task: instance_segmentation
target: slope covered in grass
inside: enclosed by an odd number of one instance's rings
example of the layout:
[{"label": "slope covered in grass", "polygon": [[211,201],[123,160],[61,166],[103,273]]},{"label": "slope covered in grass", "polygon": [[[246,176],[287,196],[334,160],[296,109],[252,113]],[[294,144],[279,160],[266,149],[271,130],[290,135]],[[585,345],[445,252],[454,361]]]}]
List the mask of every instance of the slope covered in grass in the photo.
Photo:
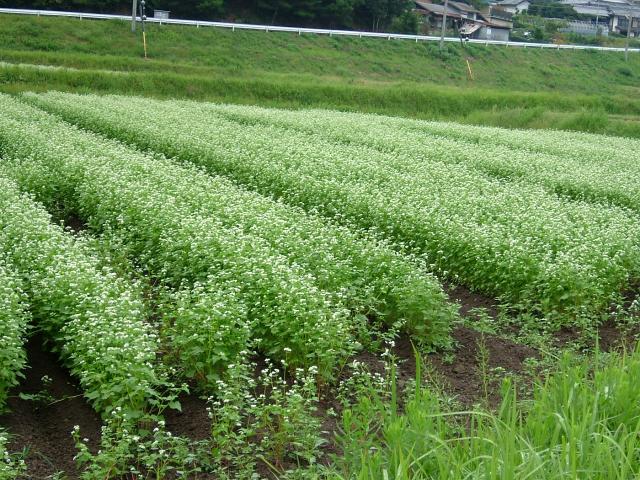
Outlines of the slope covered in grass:
[{"label": "slope covered in grass", "polygon": [[[0,18],[0,62],[0,90],[6,92],[57,90],[187,98],[288,107],[314,106],[424,118],[452,119],[464,122],[512,127],[557,128],[640,137],[640,102],[633,100],[640,75],[640,55],[632,54],[626,63],[622,53],[587,51],[560,51],[472,45],[464,49],[458,44],[449,44],[445,53],[440,53],[435,43],[257,32],[175,26],[149,25],[149,60],[142,60],[141,38],[131,33],[128,22],[29,17],[3,14]],[[467,79],[466,58],[472,63],[474,81]],[[35,66],[60,66],[66,69],[42,69]]]},{"label": "slope covered in grass", "polygon": [[271,32],[234,31],[223,29],[147,25],[151,61],[140,63],[141,49],[140,39],[131,33],[129,23],[119,21],[84,21],[62,18],[38,18],[4,15],[0,18],[0,35],[1,55],[4,60],[117,70],[169,71],[191,75],[232,72],[234,76],[251,76],[261,73],[278,73],[305,79],[318,76],[359,83],[399,81],[469,86],[465,57],[471,57],[476,86],[522,91],[554,90],[587,94],[624,94],[634,90],[640,77],[640,56],[631,54],[631,62],[626,64],[621,53],[586,51],[562,51],[469,45],[464,51],[458,44],[449,44],[447,54],[440,54],[435,43],[416,43],[408,41],[319,36]]}]

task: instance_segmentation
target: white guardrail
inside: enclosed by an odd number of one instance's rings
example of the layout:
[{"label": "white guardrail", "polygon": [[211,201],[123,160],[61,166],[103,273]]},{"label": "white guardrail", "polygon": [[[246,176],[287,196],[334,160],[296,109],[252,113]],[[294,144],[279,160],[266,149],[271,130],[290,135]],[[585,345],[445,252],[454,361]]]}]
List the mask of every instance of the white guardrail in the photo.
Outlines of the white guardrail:
[{"label": "white guardrail", "polygon": [[[416,42],[425,41],[439,41],[441,37],[433,36],[351,31],[342,30],[271,26],[237,23],[215,22],[175,19],[158,19],[149,17],[146,21],[152,23],[224,28],[234,30],[250,30],[270,32],[287,32],[301,35],[305,33],[334,36],[369,37],[373,38],[411,40]],[[489,40],[470,39],[468,43],[487,45],[497,45],[510,47],[533,48],[541,48],[624,52],[626,48],[614,47],[605,47],[588,45],[552,44],[520,42]],[[39,10],[0,8],[0,14],[9,14],[66,17],[84,19],[122,20],[131,21],[131,16],[120,15]],[[460,38],[450,37],[444,37],[446,42],[459,42]],[[640,52],[639,48],[628,48],[629,52]]]}]

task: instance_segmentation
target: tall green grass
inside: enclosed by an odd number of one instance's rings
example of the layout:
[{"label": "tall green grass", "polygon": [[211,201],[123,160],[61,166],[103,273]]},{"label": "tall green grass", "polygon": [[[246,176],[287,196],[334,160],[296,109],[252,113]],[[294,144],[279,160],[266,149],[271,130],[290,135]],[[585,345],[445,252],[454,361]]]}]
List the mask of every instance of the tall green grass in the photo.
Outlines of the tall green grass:
[{"label": "tall green grass", "polygon": [[196,100],[290,108],[323,108],[430,119],[455,120],[460,122],[518,128],[554,128],[633,137],[640,137],[640,122],[629,121],[640,116],[640,101],[621,97],[571,96],[549,92],[535,93],[472,89],[424,84],[376,84],[364,85],[335,82],[291,80],[277,76],[268,76],[255,78],[190,75],[141,71],[127,72],[53,67],[0,63],[0,92],[15,94],[27,91],[43,92],[51,90],[78,93],[139,95],[157,98],[184,98]]},{"label": "tall green grass", "polygon": [[[568,354],[562,357],[554,374],[535,385],[531,400],[518,400],[514,384],[507,379],[502,385],[503,401],[495,411],[480,407],[467,411],[454,411],[442,406],[441,399],[428,389],[417,386],[402,415],[394,414],[396,409],[365,396],[343,415],[342,440],[345,456],[338,464],[336,478],[366,480],[380,479],[415,480],[438,479],[600,479],[604,480],[637,478],[640,473],[640,384],[637,380],[640,373],[640,353],[636,351],[628,354],[599,354],[577,361]],[[377,441],[371,441],[369,433],[378,429]],[[372,425],[371,419],[381,418],[379,425]]]}]

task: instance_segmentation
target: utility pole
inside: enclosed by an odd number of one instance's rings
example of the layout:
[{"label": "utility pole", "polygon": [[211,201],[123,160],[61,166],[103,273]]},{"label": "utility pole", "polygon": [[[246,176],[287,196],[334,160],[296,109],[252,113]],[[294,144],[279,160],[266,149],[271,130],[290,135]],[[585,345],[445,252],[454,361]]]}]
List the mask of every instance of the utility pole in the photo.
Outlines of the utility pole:
[{"label": "utility pole", "polygon": [[137,5],[137,0],[132,0],[132,21],[131,28],[132,32],[136,32],[136,25]]},{"label": "utility pole", "polygon": [[447,14],[448,6],[448,0],[445,0],[444,7],[442,25],[440,42],[440,46],[439,47],[442,52],[444,44],[444,39],[446,27]]},{"label": "utility pole", "polygon": [[627,34],[625,48],[625,61],[628,62],[628,52],[631,33],[633,21],[633,12],[632,8],[634,7],[635,3],[632,1],[630,1],[630,8],[628,11],[628,17],[627,15],[628,21]]},{"label": "utility pole", "polygon": [[625,60],[627,63],[628,59],[628,56],[629,42],[632,26],[632,22],[633,18],[630,12],[628,16],[628,21],[627,34],[625,48]]}]

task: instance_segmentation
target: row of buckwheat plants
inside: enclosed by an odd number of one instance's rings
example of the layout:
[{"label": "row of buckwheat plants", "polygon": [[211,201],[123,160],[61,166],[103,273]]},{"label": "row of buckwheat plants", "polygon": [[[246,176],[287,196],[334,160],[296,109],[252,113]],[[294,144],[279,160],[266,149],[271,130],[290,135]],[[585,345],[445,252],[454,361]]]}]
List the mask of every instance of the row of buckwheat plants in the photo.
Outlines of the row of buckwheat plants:
[{"label": "row of buckwheat plants", "polygon": [[0,351],[0,412],[4,409],[9,390],[17,385],[22,375],[22,371],[26,363],[26,355],[24,344],[30,317],[26,308],[25,297],[18,275],[9,268],[0,257],[0,342],[2,347]]},{"label": "row of buckwheat plants", "polygon": [[[640,148],[640,141],[636,139],[572,131],[550,130],[537,130],[509,129],[493,127],[465,125],[449,122],[434,122],[414,120],[399,123],[404,127],[426,133],[459,138],[479,144],[491,143],[503,145],[515,149],[533,152],[545,153],[563,158],[583,160],[587,163],[598,161],[632,164],[630,160],[634,151]],[[395,124],[396,120],[390,117],[382,117],[382,120],[390,125]]]},{"label": "row of buckwheat plants", "polygon": [[605,310],[638,271],[640,264],[640,250],[637,242],[640,226],[638,219],[624,210],[575,201],[564,201],[548,193],[541,186],[504,182],[463,166],[438,161],[424,162],[397,155],[385,154],[360,145],[338,145],[321,137],[274,126],[244,126],[212,114],[208,106],[116,97],[76,96],[60,94],[49,94],[29,99],[39,105],[83,126],[137,145],[202,165],[211,171],[228,175],[239,182],[347,223],[374,230],[421,253],[435,271],[480,290],[501,296],[512,305],[546,314],[561,314],[565,319],[586,317]]},{"label": "row of buckwheat plants", "polygon": [[212,215],[226,227],[240,227],[244,232],[264,239],[271,248],[285,255],[294,263],[313,273],[319,287],[333,294],[333,298],[356,314],[379,318],[389,325],[399,321],[404,322],[407,331],[426,346],[447,344],[449,328],[456,317],[455,308],[449,304],[438,280],[426,271],[419,259],[402,256],[383,240],[360,237],[347,227],[329,223],[321,217],[308,213],[304,210],[239,187],[226,178],[208,175],[200,171],[171,165],[152,171],[154,180],[162,190],[174,196],[175,201],[201,215]]},{"label": "row of buckwheat plants", "polygon": [[5,167],[23,188],[34,192],[48,205],[62,203],[77,210],[81,217],[89,220],[89,226],[109,237],[111,242],[122,246],[147,274],[178,291],[162,295],[160,307],[172,345],[190,375],[213,383],[224,366],[235,361],[237,355],[251,345],[271,357],[284,360],[292,368],[317,366],[322,378],[328,378],[353,349],[352,322],[343,306],[317,285],[313,276],[274,250],[264,239],[244,231],[241,226],[225,225],[205,208],[196,208],[188,198],[193,194],[204,198],[202,190],[190,188],[194,183],[204,187],[205,175],[162,159],[143,155],[122,145],[79,130],[45,113],[6,97],[1,97],[0,148],[5,159]]},{"label": "row of buckwheat plants", "polygon": [[[97,410],[105,415],[119,406],[125,414],[135,416],[143,413],[149,401],[157,397],[157,390],[160,380],[154,368],[158,340],[144,320],[144,306],[139,291],[132,285],[120,279],[109,269],[99,266],[99,261],[80,240],[76,240],[59,226],[52,224],[48,213],[30,197],[20,193],[14,182],[0,176],[0,251],[5,253],[7,263],[22,277],[34,323],[51,340],[66,365],[79,380],[85,395]],[[20,336],[25,328],[18,326],[15,336]],[[23,323],[19,316],[12,321]],[[24,362],[21,353],[16,361]]]},{"label": "row of buckwheat plants", "polygon": [[[317,110],[295,111],[289,112],[253,107],[208,104],[210,111],[243,124],[262,124],[275,125],[321,136],[343,143],[361,145],[396,156],[398,160],[406,159],[409,163],[439,161],[456,164],[460,163],[497,177],[542,184],[549,191],[580,199],[605,202],[640,210],[640,192],[637,187],[640,182],[640,169],[630,151],[639,147],[640,142],[634,141],[631,150],[618,139],[611,145],[607,145],[607,137],[598,136],[604,145],[584,147],[584,134],[577,137],[573,133],[512,131],[503,129],[476,127],[452,123],[427,122],[378,116]],[[543,139],[548,136],[552,139],[549,144],[561,144],[564,148],[555,152],[536,148],[532,139]],[[405,165],[397,161],[396,166],[404,169]],[[525,147],[531,142],[532,148]]]}]

